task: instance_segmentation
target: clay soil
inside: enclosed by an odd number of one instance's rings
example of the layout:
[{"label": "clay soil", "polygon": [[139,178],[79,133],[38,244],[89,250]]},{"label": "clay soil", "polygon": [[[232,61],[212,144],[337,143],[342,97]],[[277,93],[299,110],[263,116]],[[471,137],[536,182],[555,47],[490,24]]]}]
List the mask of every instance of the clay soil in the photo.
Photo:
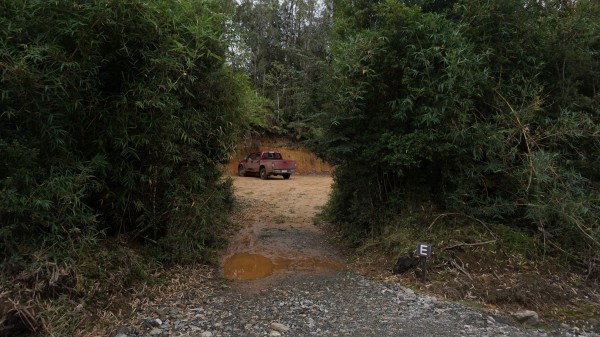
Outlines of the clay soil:
[{"label": "clay soil", "polygon": [[241,177],[233,176],[235,194],[241,205],[240,210],[234,217],[234,221],[238,226],[238,231],[230,240],[229,246],[221,256],[221,262],[224,277],[236,280],[259,279],[273,274],[335,270],[345,268],[343,254],[331,244],[323,229],[314,223],[314,219],[328,199],[333,179],[327,175],[293,175],[288,181],[278,177],[272,177],[266,180],[262,180],[256,177]]}]

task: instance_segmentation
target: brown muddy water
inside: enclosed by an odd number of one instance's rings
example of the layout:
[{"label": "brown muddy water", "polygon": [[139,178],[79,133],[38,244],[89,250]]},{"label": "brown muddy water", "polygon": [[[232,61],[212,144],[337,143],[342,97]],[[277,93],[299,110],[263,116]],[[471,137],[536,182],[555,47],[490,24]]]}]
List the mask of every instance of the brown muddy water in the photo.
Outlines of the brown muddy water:
[{"label": "brown muddy water", "polygon": [[271,260],[259,254],[241,253],[237,253],[228,258],[223,266],[223,273],[225,278],[237,280],[251,280],[263,278],[272,274],[275,266]]}]

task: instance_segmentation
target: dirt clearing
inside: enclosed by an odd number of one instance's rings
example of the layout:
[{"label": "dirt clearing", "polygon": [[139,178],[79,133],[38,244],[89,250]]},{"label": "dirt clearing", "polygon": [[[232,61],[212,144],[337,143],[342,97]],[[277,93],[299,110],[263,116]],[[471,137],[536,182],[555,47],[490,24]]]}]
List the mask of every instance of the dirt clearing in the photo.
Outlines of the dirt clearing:
[{"label": "dirt clearing", "polygon": [[229,279],[246,280],[263,278],[272,274],[302,271],[342,270],[345,266],[343,256],[329,243],[323,230],[314,224],[314,218],[327,201],[331,189],[332,177],[324,175],[304,176],[295,174],[288,180],[278,177],[272,177],[267,180],[261,180],[255,177],[233,177],[236,197],[243,203],[243,210],[234,216],[234,221],[239,224],[239,230],[231,239],[228,247],[221,258],[224,276]]}]

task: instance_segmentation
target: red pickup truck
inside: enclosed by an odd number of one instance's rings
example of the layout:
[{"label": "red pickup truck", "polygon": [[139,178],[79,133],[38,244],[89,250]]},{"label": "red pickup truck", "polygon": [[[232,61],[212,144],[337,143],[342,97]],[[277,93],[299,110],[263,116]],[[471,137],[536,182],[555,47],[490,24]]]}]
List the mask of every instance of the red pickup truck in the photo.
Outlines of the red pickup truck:
[{"label": "red pickup truck", "polygon": [[247,156],[238,163],[238,176],[246,176],[249,174],[258,174],[261,179],[266,179],[271,175],[276,176],[280,175],[285,179],[289,179],[296,169],[296,162],[293,160],[284,160],[281,153],[273,151],[264,151],[260,152],[254,152]]}]

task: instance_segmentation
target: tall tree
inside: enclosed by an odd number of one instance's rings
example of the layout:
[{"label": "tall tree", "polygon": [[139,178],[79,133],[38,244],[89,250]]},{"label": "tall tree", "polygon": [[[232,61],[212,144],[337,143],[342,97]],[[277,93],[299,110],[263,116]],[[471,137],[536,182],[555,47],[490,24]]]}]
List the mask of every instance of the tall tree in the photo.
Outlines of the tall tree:
[{"label": "tall tree", "polygon": [[239,4],[236,17],[244,45],[243,49],[249,57],[245,68],[251,78],[258,94],[271,102],[267,107],[268,114],[263,118],[271,120],[267,123],[263,123],[263,132],[281,132],[285,129],[299,137],[306,131],[305,119],[316,112],[319,101],[320,91],[313,83],[319,83],[328,43],[328,29],[330,25],[331,15],[322,2],[314,0],[257,1],[245,0]]}]

